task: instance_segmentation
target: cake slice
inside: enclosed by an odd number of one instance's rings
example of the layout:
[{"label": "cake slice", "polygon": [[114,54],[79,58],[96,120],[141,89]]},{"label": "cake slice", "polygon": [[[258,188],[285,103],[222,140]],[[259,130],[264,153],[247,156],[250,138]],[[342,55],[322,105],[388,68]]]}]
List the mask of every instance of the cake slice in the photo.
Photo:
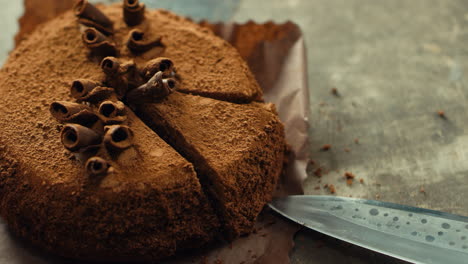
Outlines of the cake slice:
[{"label": "cake slice", "polygon": [[[173,60],[180,78],[180,91],[222,100],[237,102],[249,102],[262,99],[262,91],[246,63],[242,58],[237,50],[224,40],[216,36],[208,29],[200,26],[187,19],[165,10],[157,10],[150,12],[146,12],[144,22],[135,28],[147,33],[142,37],[149,40],[161,37],[162,49],[154,49],[136,56],[123,45],[120,49],[121,56],[132,58],[139,64],[143,63],[155,57],[167,57]],[[135,27],[128,27],[121,18],[122,10],[117,6],[111,6],[102,9],[114,22],[116,43],[126,43],[130,32]]]},{"label": "cake slice", "polygon": [[[16,101],[2,100],[1,104],[12,112],[1,111],[5,118],[0,119],[3,132],[0,138],[0,212],[14,233],[51,252],[64,256],[92,260],[119,261],[154,260],[173,255],[177,252],[203,246],[215,240],[219,232],[219,221],[202,190],[193,166],[135,116],[130,109],[126,108],[127,118],[126,124],[133,133],[130,144],[121,150],[97,154],[110,166],[105,175],[89,175],[82,162],[63,149],[55,122],[41,106],[41,101]],[[16,111],[20,111],[27,105],[36,110],[34,122],[29,114],[13,123],[9,121]],[[4,93],[4,100],[11,97]]]},{"label": "cake slice", "polygon": [[250,232],[256,219],[266,202],[271,199],[278,177],[282,171],[285,147],[283,126],[278,118],[272,105],[256,103],[248,104],[235,104],[176,92],[166,98],[163,102],[156,104],[147,104],[138,109],[137,115],[185,157],[194,164],[203,187],[214,204],[223,226],[227,238],[232,238]]}]

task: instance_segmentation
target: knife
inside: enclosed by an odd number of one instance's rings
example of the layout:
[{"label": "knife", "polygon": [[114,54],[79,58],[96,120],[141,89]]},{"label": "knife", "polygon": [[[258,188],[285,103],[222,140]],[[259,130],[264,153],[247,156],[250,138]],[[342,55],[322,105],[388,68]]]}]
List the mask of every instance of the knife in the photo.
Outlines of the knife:
[{"label": "knife", "polygon": [[460,216],[437,211],[396,204],[370,200],[331,196],[299,195],[274,199],[269,205],[272,209],[281,215],[299,224],[311,229],[330,236],[374,251],[403,260],[415,263],[468,263],[468,217]]}]

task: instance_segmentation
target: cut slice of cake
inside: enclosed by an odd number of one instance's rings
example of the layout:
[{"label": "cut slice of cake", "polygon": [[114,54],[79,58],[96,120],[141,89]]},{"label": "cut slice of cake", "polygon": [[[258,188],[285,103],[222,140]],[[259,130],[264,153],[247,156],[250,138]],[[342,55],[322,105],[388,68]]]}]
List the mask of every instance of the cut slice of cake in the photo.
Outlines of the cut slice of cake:
[{"label": "cut slice of cake", "polygon": [[[107,130],[112,139],[104,138],[99,155],[93,163],[87,162],[84,170],[80,156],[70,156],[57,141],[60,137],[54,121],[47,112],[42,113],[41,101],[1,101],[14,113],[27,105],[36,109],[38,115],[34,121],[28,118],[18,119],[14,124],[5,119],[0,119],[0,124],[5,128],[1,136],[0,166],[0,212],[13,231],[21,237],[26,238],[39,247],[63,256],[91,260],[120,261],[153,260],[173,255],[177,252],[199,247],[214,241],[219,234],[219,221],[202,189],[192,165],[150,129],[126,107],[126,126],[113,125]],[[65,143],[83,141],[80,137],[87,134],[79,132],[64,135]],[[75,124],[66,124],[72,128],[87,129]],[[31,136],[42,139],[31,141]],[[18,133],[14,131],[32,131],[27,133]],[[44,93],[54,93],[53,89]],[[125,127],[120,130],[114,128]]]},{"label": "cut slice of cake", "polygon": [[148,126],[152,128],[185,157],[194,164],[203,187],[214,203],[228,238],[233,237],[250,232],[256,218],[266,202],[270,200],[278,178],[282,170],[285,147],[283,126],[278,118],[272,105],[255,103],[249,104],[235,104],[176,92],[157,104],[147,104],[138,109],[137,114]]}]

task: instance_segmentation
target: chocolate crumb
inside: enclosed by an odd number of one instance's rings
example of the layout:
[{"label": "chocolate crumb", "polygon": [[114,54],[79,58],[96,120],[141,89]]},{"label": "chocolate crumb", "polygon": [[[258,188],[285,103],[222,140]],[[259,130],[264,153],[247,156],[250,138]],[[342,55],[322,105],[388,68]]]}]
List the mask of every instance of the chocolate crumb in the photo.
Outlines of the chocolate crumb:
[{"label": "chocolate crumb", "polygon": [[346,182],[348,186],[351,186],[353,183],[353,179],[347,179]]},{"label": "chocolate crumb", "polygon": [[362,178],[360,178],[359,181],[361,184],[364,184],[364,179]]},{"label": "chocolate crumb", "polygon": [[320,186],[317,186],[313,189],[316,190],[320,190]]},{"label": "chocolate crumb", "polygon": [[328,185],[328,189],[331,194],[335,194],[336,193],[336,189],[334,185],[333,184],[329,184],[331,185]]},{"label": "chocolate crumb", "polygon": [[331,146],[330,144],[326,144],[324,145],[319,149],[322,151],[326,151],[330,150]]}]

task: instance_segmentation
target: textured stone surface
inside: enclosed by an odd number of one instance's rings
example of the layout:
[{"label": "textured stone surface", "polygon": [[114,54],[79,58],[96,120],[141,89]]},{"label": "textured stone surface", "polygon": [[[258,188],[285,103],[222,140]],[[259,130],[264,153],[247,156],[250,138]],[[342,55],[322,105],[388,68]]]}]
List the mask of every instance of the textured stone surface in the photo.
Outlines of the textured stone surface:
[{"label": "textured stone surface", "polygon": [[[311,101],[311,156],[318,166],[331,171],[320,179],[311,174],[305,185],[306,194],[329,194],[322,186],[327,183],[336,185],[338,195],[377,199],[467,215],[468,206],[465,202],[468,197],[466,184],[468,177],[467,149],[468,139],[466,120],[468,90],[465,79],[468,50],[466,46],[468,18],[468,4],[461,0],[437,1],[412,1],[332,0],[328,1],[310,0],[279,1],[273,0],[268,7],[245,0],[234,18],[241,21],[253,18],[258,21],[273,19],[277,21],[292,19],[303,28],[308,46],[309,74]],[[293,263],[392,263],[396,261],[361,250],[311,232],[303,232],[295,239],[299,245],[293,255]],[[352,187],[348,187],[343,176],[346,170],[365,180],[363,186],[355,181]],[[330,151],[320,152],[320,147],[325,144],[332,144]],[[441,119],[436,113],[439,109],[445,111],[447,119]],[[330,91],[335,86],[341,97],[333,96]],[[359,144],[354,143],[355,138],[359,138]],[[315,186],[321,186],[321,190],[315,190]],[[420,192],[422,186],[426,192]]]}]

